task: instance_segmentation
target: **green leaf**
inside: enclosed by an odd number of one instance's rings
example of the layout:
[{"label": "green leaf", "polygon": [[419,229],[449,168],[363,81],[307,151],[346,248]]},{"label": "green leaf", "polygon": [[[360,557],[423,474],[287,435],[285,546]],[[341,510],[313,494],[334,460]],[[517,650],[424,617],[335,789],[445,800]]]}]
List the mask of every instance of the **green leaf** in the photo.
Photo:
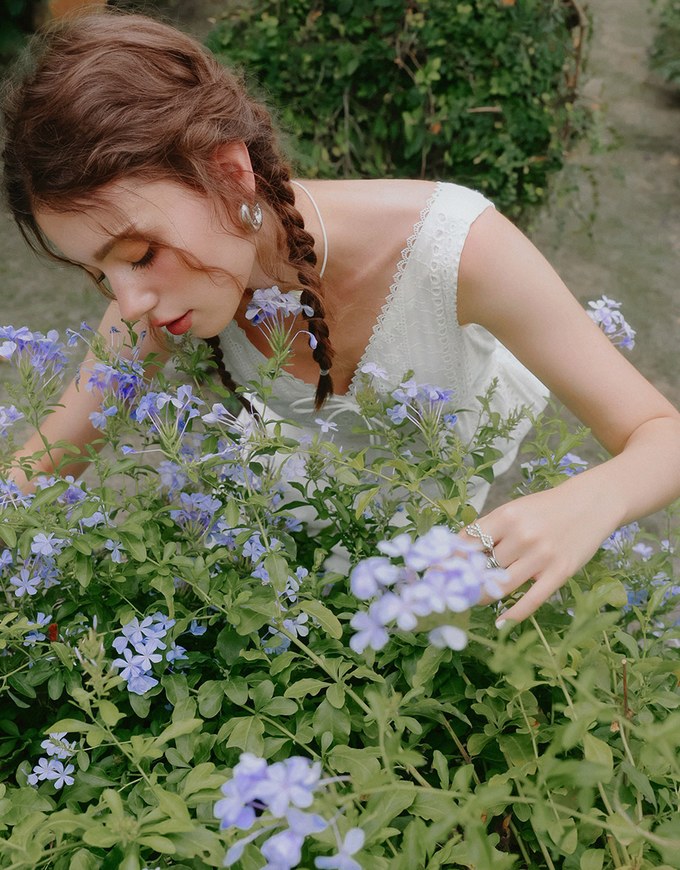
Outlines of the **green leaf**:
[{"label": "green leaf", "polygon": [[359,819],[359,823],[366,834],[367,844],[388,825],[408,809],[413,803],[417,794],[415,787],[411,790],[402,787],[398,790],[387,790],[371,797],[367,803],[365,812]]},{"label": "green leaf", "polygon": [[278,593],[282,593],[285,589],[290,574],[288,564],[285,558],[278,554],[268,554],[264,560],[264,566],[269,575],[270,580],[274,588]]},{"label": "green leaf", "polygon": [[312,600],[306,600],[301,605],[301,609],[318,622],[327,634],[336,639],[342,638],[342,627],[338,619],[331,611],[318,601]]},{"label": "green leaf", "polygon": [[602,849],[588,849],[581,854],[580,861],[580,870],[602,870],[604,863],[605,851]]},{"label": "green leaf", "polygon": [[114,727],[120,719],[124,718],[124,714],[120,712],[114,704],[107,700],[103,699],[98,702],[99,712],[104,722],[109,726]]},{"label": "green leaf", "polygon": [[220,681],[215,681],[209,680],[201,685],[198,692],[198,708],[201,715],[205,718],[211,718],[217,715],[220,711],[225,696],[223,683]]},{"label": "green leaf", "polygon": [[227,665],[234,665],[240,656],[241,651],[248,641],[232,627],[228,625],[220,631],[217,637],[215,648],[217,653]]},{"label": "green leaf", "polygon": [[603,768],[602,779],[603,782],[609,782],[613,775],[613,756],[612,751],[608,744],[587,732],[583,737],[584,753],[586,760]]},{"label": "green leaf", "polygon": [[288,698],[301,698],[313,696],[317,694],[324,688],[331,685],[327,682],[313,678],[305,678],[290,685],[284,692],[284,696]]},{"label": "green leaf", "polygon": [[226,747],[233,747],[261,756],[264,744],[263,739],[264,727],[260,718],[255,716],[250,716],[246,717],[240,717],[232,721],[233,725]]},{"label": "green leaf", "polygon": [[48,487],[37,492],[31,502],[31,512],[35,512],[38,509],[54,503],[71,485],[66,481],[60,480]]},{"label": "green leaf", "polygon": [[0,537],[10,549],[15,549],[17,542],[17,536],[15,530],[5,522],[1,522],[0,525]]},{"label": "green leaf", "polygon": [[280,696],[276,696],[262,706],[262,712],[269,716],[286,718],[295,715],[298,711],[299,707],[295,700]]},{"label": "green leaf", "polygon": [[177,850],[173,841],[166,837],[152,834],[140,836],[138,839],[138,844],[147,846],[157,852],[164,854],[174,854]]},{"label": "green leaf", "polygon": [[313,717],[313,727],[315,735],[320,738],[327,732],[331,734],[337,743],[346,743],[351,730],[351,724],[348,714],[343,710],[337,710],[324,699],[319,705],[316,710]]},{"label": "green leaf", "polygon": [[95,726],[89,723],[84,722],[80,720],[67,718],[59,720],[48,727],[45,733],[51,732],[84,733],[93,729]]},{"label": "green leaf", "polygon": [[450,819],[452,827],[455,822],[457,815],[455,811],[455,800],[453,796],[449,797],[441,792],[436,790],[432,790],[431,794],[420,790],[417,794],[410,810],[411,814],[430,821],[437,822]]},{"label": "green leaf", "polygon": [[200,729],[203,725],[203,720],[195,718],[193,719],[186,719],[172,723],[161,732],[154,740],[155,746],[159,746]]}]

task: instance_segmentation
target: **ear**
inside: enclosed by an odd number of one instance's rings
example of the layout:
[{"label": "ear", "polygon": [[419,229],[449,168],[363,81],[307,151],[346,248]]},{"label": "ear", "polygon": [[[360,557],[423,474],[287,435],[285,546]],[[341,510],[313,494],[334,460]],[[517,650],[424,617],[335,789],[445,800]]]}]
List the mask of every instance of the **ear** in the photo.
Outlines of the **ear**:
[{"label": "ear", "polygon": [[226,143],[219,146],[214,153],[213,159],[225,177],[231,177],[245,188],[254,194],[255,190],[255,180],[249,153],[246,144],[242,141]]}]

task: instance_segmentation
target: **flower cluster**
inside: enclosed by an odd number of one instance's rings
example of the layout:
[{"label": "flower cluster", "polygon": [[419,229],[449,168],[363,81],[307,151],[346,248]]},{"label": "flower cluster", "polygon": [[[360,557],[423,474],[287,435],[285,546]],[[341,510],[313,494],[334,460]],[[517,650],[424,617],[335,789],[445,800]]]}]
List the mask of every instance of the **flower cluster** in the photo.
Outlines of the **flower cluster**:
[{"label": "flower cluster", "polygon": [[620,311],[621,303],[603,295],[600,299],[588,302],[589,309],[587,313],[594,322],[598,325],[614,344],[627,350],[633,350],[635,343],[635,331],[626,321]]},{"label": "flower cluster", "polygon": [[[566,452],[556,463],[556,469],[560,472],[568,476],[574,476],[585,470],[588,466],[588,462],[582,459],[574,453]],[[552,464],[547,458],[543,457],[522,463],[521,468],[528,481],[534,480],[536,469],[544,467]]]},{"label": "flower cluster", "polygon": [[56,330],[50,330],[47,334],[31,331],[26,327],[15,328],[11,326],[0,327],[0,357],[10,361],[18,365],[25,361],[37,375],[44,376],[49,373],[59,373],[64,369],[67,363],[67,357]]},{"label": "flower cluster", "polygon": [[312,317],[314,313],[312,308],[301,303],[298,293],[282,293],[278,287],[275,285],[269,288],[255,290],[252,299],[247,305],[246,318],[256,326],[266,319],[272,319],[298,315],[302,313],[308,317]]},{"label": "flower cluster", "polygon": [[266,861],[265,870],[289,870],[299,864],[302,856],[302,846],[307,836],[324,830],[330,825],[335,832],[338,848],[338,855],[315,858],[316,868],[339,868],[343,870],[361,870],[361,865],[351,857],[363,847],[364,833],[360,828],[351,829],[341,842],[335,819],[328,821],[316,813],[306,812],[314,801],[315,796],[329,780],[321,780],[321,765],[298,755],[272,764],[250,753],[243,753],[233,770],[232,778],[223,784],[221,790],[224,797],[215,804],[214,813],[222,829],[234,827],[243,830],[250,830],[258,820],[261,824],[253,833],[237,841],[228,851],[224,860],[225,866],[231,866],[239,860],[246,846],[265,833],[271,835],[258,846]]},{"label": "flower cluster", "polygon": [[24,415],[13,405],[8,406],[0,406],[0,436],[6,436],[14,423],[23,418]]},{"label": "flower cluster", "polygon": [[185,649],[172,641],[169,647],[164,640],[170,628],[175,624],[175,620],[168,618],[159,611],[142,619],[134,618],[121,628],[121,633],[113,640],[113,647],[122,658],[115,659],[112,664],[114,668],[120,669],[120,676],[126,681],[129,692],[141,695],[158,684],[158,680],[153,675],[153,665],[163,661],[169,664],[187,658]]},{"label": "flower cluster", "polygon": [[65,785],[72,785],[74,781],[73,774],[75,769],[73,764],[66,762],[76,753],[76,743],[65,740],[66,732],[49,733],[47,739],[42,741],[41,746],[46,752],[46,757],[41,757],[33,768],[32,773],[28,775],[27,780],[30,785],[37,786],[40,781],[51,781],[56,789],[60,789]]},{"label": "flower cluster", "polygon": [[9,582],[13,593],[16,598],[31,597],[37,594],[39,590],[46,590],[60,583],[58,570],[55,559],[69,542],[67,538],[59,538],[53,533],[46,533],[40,532],[33,535],[31,542],[31,554],[20,564],[15,566],[11,551],[6,549],[0,553],[0,577],[4,574],[9,575]]},{"label": "flower cluster", "polygon": [[[476,544],[442,526],[436,526],[414,541],[408,534],[401,534],[392,540],[379,543],[378,548],[384,555],[365,559],[358,563],[350,575],[351,589],[355,596],[363,600],[373,599],[367,611],[357,611],[350,623],[356,632],[350,641],[351,648],[360,654],[368,647],[376,650],[383,649],[389,638],[388,628],[394,624],[399,630],[410,631],[416,629],[420,621],[435,615],[462,613],[479,603],[483,596],[500,597],[501,591],[499,584],[505,577],[504,570],[488,568],[487,559]],[[435,646],[461,650],[467,642],[465,632],[457,626],[443,624],[429,630],[428,639]]]},{"label": "flower cluster", "polygon": [[[309,345],[313,351],[317,346],[317,340],[313,334],[307,330],[294,330],[295,319],[301,314],[310,319],[315,315],[311,307],[300,302],[300,292],[282,293],[277,285],[268,288],[255,290],[246,310],[246,318],[261,329],[267,338],[276,357],[286,357],[289,353],[292,342],[299,334],[304,334],[308,337]],[[294,319],[287,329],[284,322],[289,317]]]},{"label": "flower cluster", "polygon": [[[408,419],[420,429],[429,424],[438,425],[445,407],[451,400],[453,396],[453,391],[425,384],[417,384],[412,378],[403,382],[391,394],[397,405],[387,409],[387,415],[395,424],[399,424]],[[444,415],[444,421],[448,427],[455,424],[455,415]]]}]

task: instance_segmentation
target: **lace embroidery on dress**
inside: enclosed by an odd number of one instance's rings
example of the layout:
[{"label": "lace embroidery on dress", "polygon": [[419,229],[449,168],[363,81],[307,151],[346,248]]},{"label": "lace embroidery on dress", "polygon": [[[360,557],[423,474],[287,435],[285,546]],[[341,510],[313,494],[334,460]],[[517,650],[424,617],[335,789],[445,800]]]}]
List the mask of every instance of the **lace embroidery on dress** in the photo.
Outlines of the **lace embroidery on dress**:
[{"label": "lace embroidery on dress", "polygon": [[383,323],[392,306],[400,288],[405,270],[410,260],[413,249],[420,236],[423,225],[433,207],[436,200],[442,189],[442,183],[438,182],[434,190],[429,196],[420,213],[418,221],[414,224],[412,232],[406,241],[405,245],[401,252],[389,291],[374,324],[367,344],[348,387],[348,394],[353,394],[355,389],[356,381],[360,374],[362,366],[369,360],[373,346],[381,335],[383,331]]}]

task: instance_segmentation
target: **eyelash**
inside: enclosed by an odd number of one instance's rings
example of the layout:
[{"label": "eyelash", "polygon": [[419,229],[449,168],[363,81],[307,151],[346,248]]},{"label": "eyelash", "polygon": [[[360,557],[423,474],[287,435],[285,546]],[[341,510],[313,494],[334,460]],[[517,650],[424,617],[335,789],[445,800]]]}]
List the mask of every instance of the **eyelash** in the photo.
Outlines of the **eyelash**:
[{"label": "eyelash", "polygon": [[131,267],[134,271],[139,268],[146,268],[150,266],[154,259],[156,255],[155,249],[150,245],[145,254],[137,261],[131,263]]}]

